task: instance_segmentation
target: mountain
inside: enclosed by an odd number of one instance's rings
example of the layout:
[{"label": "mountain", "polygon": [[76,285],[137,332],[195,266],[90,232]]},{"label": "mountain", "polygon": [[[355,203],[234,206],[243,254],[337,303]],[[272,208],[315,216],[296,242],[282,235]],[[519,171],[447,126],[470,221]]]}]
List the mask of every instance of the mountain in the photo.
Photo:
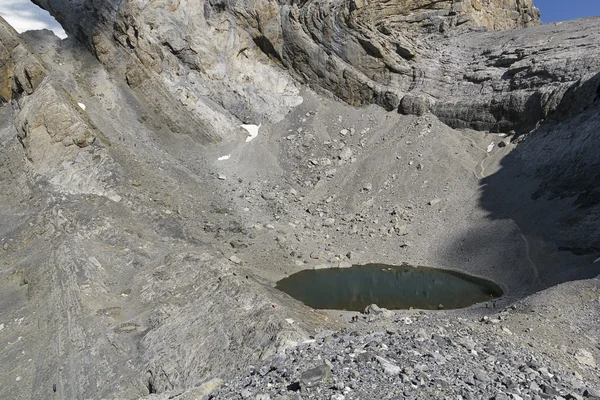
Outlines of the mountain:
[{"label": "mountain", "polygon": [[[441,0],[341,1],[35,0],[61,23],[70,37],[61,41],[49,31],[16,32],[0,17],[0,338],[5,343],[0,358],[0,397],[10,399],[54,398],[77,399],[332,398],[600,398],[597,361],[600,357],[599,305],[600,243],[600,26],[597,17],[543,25],[531,0]],[[495,309],[480,303],[465,309],[376,311],[375,306],[351,323],[352,312],[312,309],[274,288],[276,281],[302,270],[372,263],[404,263],[457,270],[493,280],[506,292]],[[243,125],[259,127],[251,142]]]}]

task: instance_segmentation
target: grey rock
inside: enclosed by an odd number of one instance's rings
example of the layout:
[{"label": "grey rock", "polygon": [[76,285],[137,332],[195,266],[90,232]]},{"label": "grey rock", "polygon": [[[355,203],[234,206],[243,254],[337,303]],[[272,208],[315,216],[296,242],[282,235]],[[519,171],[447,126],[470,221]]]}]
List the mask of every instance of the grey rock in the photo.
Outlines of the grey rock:
[{"label": "grey rock", "polygon": [[242,260],[237,256],[233,255],[229,257],[229,260],[233,263],[238,265],[242,263]]},{"label": "grey rock", "polygon": [[380,307],[375,304],[371,304],[365,308],[364,313],[365,314],[379,315],[379,314],[383,313],[383,311]]},{"label": "grey rock", "polygon": [[300,386],[308,388],[313,387],[321,383],[329,380],[331,375],[331,371],[329,366],[323,363],[322,365],[312,368],[303,372],[300,379]]},{"label": "grey rock", "polygon": [[263,199],[270,201],[275,200],[277,196],[278,195],[274,192],[263,192],[261,195]]},{"label": "grey rock", "polygon": [[485,383],[490,381],[490,379],[487,373],[484,371],[480,369],[476,369],[474,372],[474,378],[479,381]]},{"label": "grey rock", "polygon": [[594,368],[595,366],[596,368],[596,362],[592,354],[588,350],[584,349],[579,349],[575,352],[574,356],[575,358],[580,364]]},{"label": "grey rock", "polygon": [[335,223],[335,219],[333,218],[326,218],[323,222],[323,226],[328,227],[330,227],[334,225]]},{"label": "grey rock", "polygon": [[347,161],[351,159],[353,155],[353,153],[351,149],[347,147],[346,147],[340,152],[339,159],[343,161]]},{"label": "grey rock", "polygon": [[583,392],[584,397],[596,397],[600,398],[600,389],[590,388],[588,388],[584,390],[584,394]]},{"label": "grey rock", "polygon": [[384,370],[385,374],[392,376],[393,375],[399,375],[402,370],[402,368],[383,358],[376,355],[376,359]]}]

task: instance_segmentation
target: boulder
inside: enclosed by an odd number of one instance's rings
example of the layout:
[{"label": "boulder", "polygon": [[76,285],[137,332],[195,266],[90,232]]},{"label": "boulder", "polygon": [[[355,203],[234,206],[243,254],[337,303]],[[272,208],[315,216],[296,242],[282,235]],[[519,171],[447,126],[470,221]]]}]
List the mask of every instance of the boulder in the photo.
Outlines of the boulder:
[{"label": "boulder", "polygon": [[323,364],[316,367],[307,370],[302,373],[300,379],[300,384],[301,388],[310,388],[319,385],[320,383],[328,381],[331,375],[331,369],[327,364]]}]

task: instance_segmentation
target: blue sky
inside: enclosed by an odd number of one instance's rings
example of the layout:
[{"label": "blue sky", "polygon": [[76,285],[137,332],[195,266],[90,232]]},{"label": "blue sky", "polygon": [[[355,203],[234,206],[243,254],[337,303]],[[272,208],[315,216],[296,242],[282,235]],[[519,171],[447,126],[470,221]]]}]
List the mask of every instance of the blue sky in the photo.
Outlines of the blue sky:
[{"label": "blue sky", "polygon": [[534,5],[540,9],[542,20],[545,23],[568,20],[578,18],[589,16],[600,16],[600,0],[534,0]]}]

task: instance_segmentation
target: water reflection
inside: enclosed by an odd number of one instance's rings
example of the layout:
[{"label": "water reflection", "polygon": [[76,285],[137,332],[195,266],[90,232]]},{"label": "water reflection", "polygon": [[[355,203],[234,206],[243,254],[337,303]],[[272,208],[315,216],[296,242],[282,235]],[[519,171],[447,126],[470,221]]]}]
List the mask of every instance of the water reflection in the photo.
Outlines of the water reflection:
[{"label": "water reflection", "polygon": [[305,270],[279,281],[276,287],[309,306],[319,309],[340,309],[362,311],[368,305],[374,303],[387,309],[407,309],[411,307],[422,309],[437,309],[440,304],[446,309],[467,307],[476,303],[499,297],[503,294],[499,286],[490,281],[453,271],[421,267],[413,267],[405,264],[401,266],[392,266],[380,264],[370,264],[344,269],[335,268],[316,270]]}]

